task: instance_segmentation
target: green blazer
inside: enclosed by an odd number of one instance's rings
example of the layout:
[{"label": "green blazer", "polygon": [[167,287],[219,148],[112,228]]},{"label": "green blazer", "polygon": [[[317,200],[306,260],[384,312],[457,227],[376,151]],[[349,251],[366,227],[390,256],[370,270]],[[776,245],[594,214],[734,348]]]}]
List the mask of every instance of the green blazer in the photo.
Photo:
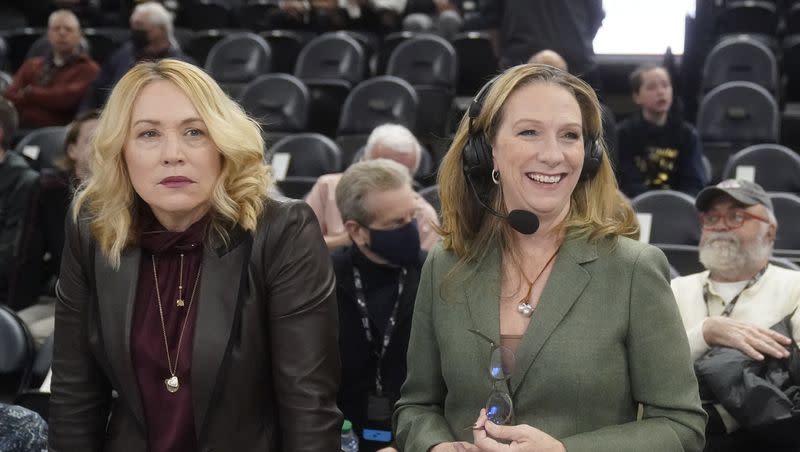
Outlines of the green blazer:
[{"label": "green blazer", "polygon": [[[591,240],[575,236],[564,241],[535,312],[516,352],[517,358],[510,386],[517,424],[527,424],[542,430],[563,442],[569,452],[592,451],[702,451],[706,416],[701,405],[686,336],[669,283],[667,259],[659,249],[625,238]],[[422,273],[414,312],[408,356],[408,373],[394,415],[396,438],[401,451],[424,452],[438,443],[460,440],[472,441],[472,431],[464,428],[474,423],[493,386],[488,374],[490,344],[466,330],[472,327],[499,343],[499,310],[501,255],[499,245],[488,250],[485,259],[466,267],[460,278],[444,283],[457,258],[439,245],[430,252]],[[642,404],[643,414],[637,421],[638,404]]]}]

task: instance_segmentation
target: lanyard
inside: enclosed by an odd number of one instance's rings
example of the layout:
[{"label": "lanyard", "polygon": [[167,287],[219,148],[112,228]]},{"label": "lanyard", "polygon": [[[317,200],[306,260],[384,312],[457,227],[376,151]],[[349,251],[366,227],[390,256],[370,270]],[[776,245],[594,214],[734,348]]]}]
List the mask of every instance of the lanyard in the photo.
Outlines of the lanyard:
[{"label": "lanyard", "polygon": [[[381,372],[382,361],[385,355],[391,340],[391,336],[396,325],[396,320],[402,295],[404,288],[407,270],[402,267],[398,282],[397,298],[395,302],[385,330],[380,352],[376,354],[377,358],[376,369],[376,389],[377,395],[382,396],[383,390]],[[353,272],[356,294],[356,300],[361,316],[361,322],[364,329],[367,340],[375,351],[373,336],[371,330],[366,301],[360,272],[354,265]]]},{"label": "lanyard", "polygon": [[[766,265],[762,270],[760,270],[734,298],[730,301],[721,314],[721,316],[726,317],[730,316],[741,294],[748,289],[757,283],[759,279],[763,276],[767,269]],[[703,296],[706,307],[707,316],[710,316],[708,305],[710,298],[709,283],[707,280],[703,286]]]}]

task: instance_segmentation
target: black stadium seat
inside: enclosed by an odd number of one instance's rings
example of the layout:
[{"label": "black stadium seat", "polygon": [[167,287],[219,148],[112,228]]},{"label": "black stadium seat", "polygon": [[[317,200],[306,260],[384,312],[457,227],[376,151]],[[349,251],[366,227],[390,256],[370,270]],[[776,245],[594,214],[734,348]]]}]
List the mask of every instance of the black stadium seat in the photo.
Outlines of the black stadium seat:
[{"label": "black stadium seat", "polygon": [[0,303],[0,401],[12,400],[18,393],[28,385],[35,352],[34,342],[23,322],[12,310]]},{"label": "black stadium seat", "polygon": [[766,45],[747,35],[738,35],[721,40],[710,52],[706,60],[703,72],[703,83],[706,91],[729,81],[749,81],[761,86],[774,94],[778,87],[778,70],[775,55]]},{"label": "black stadium seat", "polygon": [[723,172],[723,179],[735,178],[737,167],[746,166],[755,167],[755,182],[762,186],[767,192],[791,192],[800,195],[800,156],[795,152],[784,146],[776,144],[759,144],[745,148],[730,157]]},{"label": "black stadium seat", "polygon": [[659,244],[697,245],[700,237],[700,229],[693,198],[685,193],[671,190],[652,190],[639,195],[632,200],[633,209],[638,213],[650,213],[652,217],[652,228],[650,232],[650,243]]},{"label": "black stadium seat", "polygon": [[317,133],[302,133],[288,136],[278,141],[272,148],[272,154],[284,153],[291,155],[288,170],[286,176],[314,177],[315,178],[325,174],[338,172],[342,166],[342,158],[340,148],[329,138]]},{"label": "black stadium seat", "polygon": [[[800,252],[800,225],[800,198],[796,195],[788,193],[774,193],[770,195],[772,201],[776,218],[778,223],[777,233],[774,246],[775,250],[790,250]],[[780,252],[775,253],[780,255]]]},{"label": "black stadium seat", "polygon": [[13,77],[9,74],[5,72],[0,71],[0,94],[2,94],[13,82]]},{"label": "black stadium seat", "polygon": [[775,35],[778,31],[778,27],[779,17],[777,7],[773,2],[756,0],[738,0],[734,1],[729,1],[719,14],[717,21],[717,28],[718,34],[741,33],[753,33],[771,35]]},{"label": "black stadium seat", "polygon": [[750,82],[727,82],[715,88],[704,96],[700,104],[697,123],[698,132],[703,143],[705,155],[709,158],[715,173],[712,182],[718,180],[728,158],[739,149],[753,144],[778,141],[780,124],[778,106],[772,95],[765,88]]},{"label": "black stadium seat", "polygon": [[453,46],[443,38],[433,35],[422,35],[406,41],[399,45],[392,54],[387,69],[387,74],[401,78],[410,83],[416,91],[419,101],[416,125],[416,133],[425,141],[445,136],[445,128],[455,93],[455,86],[457,79],[457,58]]},{"label": "black stadium seat", "polygon": [[400,31],[391,33],[385,37],[377,54],[375,71],[376,75],[381,75],[385,74],[392,52],[402,43],[419,35],[417,32],[407,31]]},{"label": "black stadium seat", "polygon": [[463,96],[474,97],[482,86],[490,79],[498,73],[499,68],[498,61],[490,35],[484,32],[469,32],[455,36],[451,41],[456,51],[459,64],[458,71],[457,96]]},{"label": "black stadium seat", "polygon": [[192,57],[199,66],[204,66],[208,55],[210,51],[216,43],[222,40],[228,35],[235,32],[229,29],[208,29],[196,31],[189,40],[188,44],[184,50],[188,55]]},{"label": "black stadium seat", "polygon": [[702,139],[718,141],[754,142],[760,141],[775,142],[779,136],[779,116],[777,103],[771,94],[762,87],[750,82],[741,82],[737,81],[725,83],[715,88],[704,97],[701,103],[698,115],[698,129]]},{"label": "black stadium seat", "polygon": [[29,49],[35,41],[46,33],[46,29],[42,28],[35,28],[27,27],[23,28],[10,30],[3,30],[0,34],[6,42],[7,48],[7,64],[6,69],[11,73],[15,73],[24,61]]},{"label": "black stadium seat", "polygon": [[231,22],[231,6],[224,0],[192,0],[180,2],[181,8],[178,17],[178,24],[195,30],[216,29],[229,27]]},{"label": "black stadium seat", "polygon": [[335,133],[337,120],[341,113],[342,106],[350,90],[363,79],[367,63],[362,45],[352,37],[344,33],[327,33],[315,38],[305,46],[299,54],[295,68],[294,75],[303,81],[309,89],[311,96],[311,104],[310,129],[331,136]]},{"label": "black stadium seat", "polygon": [[308,90],[300,80],[289,74],[276,73],[262,75],[250,82],[242,92],[240,102],[247,112],[261,123],[266,129],[287,132],[300,132],[306,130],[308,120],[309,96]]},{"label": "black stadium seat", "polygon": [[253,33],[246,32],[232,34],[215,44],[209,53],[205,65],[205,69],[231,97],[237,98],[246,84],[260,75],[271,72],[271,49],[264,39]]},{"label": "black stadium seat", "polygon": [[20,140],[15,147],[15,151],[26,158],[30,166],[38,171],[45,168],[53,168],[57,167],[59,161],[65,157],[64,148],[64,144],[67,132],[66,127],[55,126],[36,129],[29,133]]},{"label": "black stadium seat", "polygon": [[310,97],[308,89],[300,80],[290,74],[267,74],[258,77],[247,85],[241,93],[240,102],[243,108],[260,123],[265,134],[265,140],[268,147],[287,134],[301,132],[308,130],[308,120],[310,104]]},{"label": "black stadium seat", "polygon": [[363,82],[354,88],[346,100],[342,112],[337,133],[337,142],[342,149],[344,161],[349,163],[356,151],[365,144],[368,136],[375,127],[387,123],[400,124],[413,131],[416,123],[418,103],[418,98],[412,86],[404,80],[391,76],[379,76]]},{"label": "black stadium seat", "polygon": [[296,30],[269,30],[258,33],[269,43],[272,50],[273,72],[292,74],[294,69],[299,55],[303,47],[317,35],[311,32]]},{"label": "black stadium seat", "polygon": [[240,8],[238,12],[239,22],[242,27],[248,29],[258,31],[266,30],[273,27],[271,17],[273,13],[279,9],[280,2],[276,0],[247,0]]}]

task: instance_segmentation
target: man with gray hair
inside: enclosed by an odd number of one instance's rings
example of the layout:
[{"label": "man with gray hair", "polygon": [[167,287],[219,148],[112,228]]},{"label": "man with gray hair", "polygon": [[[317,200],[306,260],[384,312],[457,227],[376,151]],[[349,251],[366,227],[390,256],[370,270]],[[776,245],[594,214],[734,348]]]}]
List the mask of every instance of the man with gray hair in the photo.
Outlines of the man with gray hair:
[{"label": "man with gray hair", "polygon": [[360,437],[360,452],[392,452],[391,414],[406,374],[406,357],[414,302],[426,253],[421,249],[416,217],[417,206],[416,193],[412,190],[410,174],[405,166],[389,159],[374,159],[353,164],[343,175],[336,189],[336,201],[352,245],[338,249],[331,255],[336,276],[340,327],[339,339],[342,361],[342,376],[338,404],[346,419],[350,420]]},{"label": "man with gray hair", "polygon": [[[363,160],[370,160],[382,158],[393,160],[403,165],[412,176],[419,168],[423,151],[421,146],[411,132],[405,127],[394,124],[385,124],[375,128],[369,136],[364,153]],[[345,229],[336,201],[336,189],[342,176],[341,172],[321,176],[304,199],[315,212],[329,249],[350,244],[350,239]],[[438,224],[438,218],[435,209],[419,195],[415,195],[417,209],[416,214],[423,249],[428,250],[440,239],[434,228]]]},{"label": "man with gray hair", "polygon": [[[703,189],[696,198],[702,232],[699,248],[699,259],[707,271],[673,279],[672,287],[687,333],[693,360],[697,360],[713,346],[734,348],[757,362],[769,358],[783,360],[790,355],[786,347],[792,344],[792,339],[769,328],[795,312],[800,302],[800,272],[774,266],[769,263],[778,224],[775,217],[771,200],[761,186],[750,181],[730,179]],[[738,422],[719,405],[713,405],[713,410],[704,405],[709,414],[708,434],[731,432],[738,428]],[[800,340],[800,312],[792,318],[794,342]]]},{"label": "man with gray hair", "polygon": [[137,4],[130,17],[131,39],[112,54],[108,61],[104,64],[102,70],[81,104],[81,111],[92,109],[102,108],[112,88],[122,77],[125,73],[137,63],[143,61],[155,61],[166,58],[178,59],[194,64],[194,60],[183,52],[178,45],[173,33],[172,14],[160,3],[153,1]]}]

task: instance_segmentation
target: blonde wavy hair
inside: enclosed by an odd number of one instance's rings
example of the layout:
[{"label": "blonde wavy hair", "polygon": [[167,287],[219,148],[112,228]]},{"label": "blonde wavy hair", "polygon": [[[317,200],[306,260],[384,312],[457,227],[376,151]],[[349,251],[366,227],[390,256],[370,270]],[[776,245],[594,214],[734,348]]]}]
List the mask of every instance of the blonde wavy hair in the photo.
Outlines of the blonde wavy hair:
[{"label": "blonde wavy hair", "polygon": [[164,59],[157,62],[140,63],[133,68],[116,84],[100,117],[93,141],[90,165],[92,175],[79,189],[73,208],[73,220],[78,221],[79,216],[87,215],[90,231],[103,253],[115,268],[119,267],[121,253],[128,246],[135,245],[139,234],[139,214],[145,203],[135,192],[129,177],[123,154],[124,147],[130,131],[131,115],[135,101],[144,87],[153,81],[162,80],[170,81],[189,97],[208,129],[209,135],[222,157],[221,173],[213,188],[210,203],[210,226],[208,240],[227,242],[230,230],[237,225],[247,231],[254,231],[267,199],[270,180],[269,168],[264,162],[264,145],[259,126],[243,112],[239,105],[228,97],[211,77],[196,66],[175,59]]},{"label": "blonde wavy hair", "polygon": [[[486,94],[480,113],[473,121],[473,133],[482,133],[489,144],[493,142],[503,119],[503,108],[508,98],[521,87],[536,83],[545,83],[563,87],[573,95],[580,107],[584,139],[597,139],[604,155],[596,175],[592,179],[579,181],[572,194],[569,213],[562,226],[571,234],[586,234],[592,239],[615,235],[634,236],[639,228],[632,210],[620,206],[616,180],[603,142],[600,104],[594,90],[582,80],[556,68],[537,64],[525,64],[508,69],[496,78]],[[469,138],[469,116],[464,114],[454,139],[442,162],[438,177],[441,201],[442,221],[439,231],[443,238],[443,248],[453,250],[462,265],[483,258],[492,243],[500,243],[507,252],[513,241],[513,232],[507,222],[487,213],[475,199],[463,172],[462,154]],[[499,212],[507,212],[501,189],[492,188],[488,202]]]}]

